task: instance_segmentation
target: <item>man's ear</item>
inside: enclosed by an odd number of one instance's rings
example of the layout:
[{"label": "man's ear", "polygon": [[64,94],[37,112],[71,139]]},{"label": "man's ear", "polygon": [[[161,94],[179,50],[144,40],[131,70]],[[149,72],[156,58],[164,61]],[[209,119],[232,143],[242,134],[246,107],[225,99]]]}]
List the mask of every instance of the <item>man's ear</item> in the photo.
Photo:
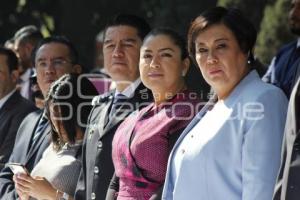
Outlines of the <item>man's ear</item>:
[{"label": "man's ear", "polygon": [[10,77],[11,75],[11,79],[13,83],[17,83],[17,82],[19,78],[19,72],[17,69],[12,71]]},{"label": "man's ear", "polygon": [[77,64],[73,66],[73,68],[72,72],[77,74],[81,74],[82,72],[82,66],[78,64]]}]

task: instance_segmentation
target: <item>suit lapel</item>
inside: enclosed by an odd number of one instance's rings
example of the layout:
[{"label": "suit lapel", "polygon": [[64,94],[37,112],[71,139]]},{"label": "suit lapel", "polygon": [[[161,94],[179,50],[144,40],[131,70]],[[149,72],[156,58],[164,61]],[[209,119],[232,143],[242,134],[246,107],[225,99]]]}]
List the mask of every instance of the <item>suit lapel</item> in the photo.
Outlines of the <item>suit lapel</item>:
[{"label": "suit lapel", "polygon": [[[112,114],[112,116],[110,120],[104,128],[103,134],[102,136],[106,133],[117,124],[121,121],[122,121],[129,115],[130,111],[124,110],[122,109],[124,109],[124,105],[123,105],[117,110],[116,111],[116,112]],[[134,100],[130,99],[127,103],[133,105],[132,101]],[[109,112],[107,112],[106,116],[108,119]],[[116,113],[121,113],[117,116],[116,117]],[[123,112],[120,112],[121,111]]]},{"label": "suit lapel", "polygon": [[[142,108],[140,107],[144,107],[143,102],[152,102],[149,100],[152,100],[152,96],[147,88],[146,88],[141,82],[135,91],[133,97],[129,99],[126,102],[127,106],[125,105],[121,106],[113,115],[111,119],[108,123],[104,128],[102,133],[100,132],[101,137],[102,137],[107,133],[108,133],[110,129],[111,129],[122,121],[131,113],[136,110]],[[109,113],[110,112],[106,112],[106,117],[108,117]],[[130,105],[130,108],[128,109],[125,108],[128,106]],[[121,113],[117,116],[115,114],[117,113]]]},{"label": "suit lapel", "polygon": [[88,128],[87,126],[85,137],[89,140],[94,139],[94,133],[98,131],[97,137],[101,137],[104,127],[107,125],[108,121],[108,115],[112,101],[115,90],[113,90],[103,94],[95,97],[92,102],[93,108],[91,112],[88,121],[89,121]]},{"label": "suit lapel", "polygon": [[[46,136],[50,133],[51,129],[51,127],[48,123],[48,125],[44,131],[43,130],[43,135],[41,135],[41,137],[36,140],[38,140],[33,147],[32,145],[31,148],[29,150],[26,163],[27,163],[36,152],[37,150],[38,152],[39,148],[43,142]],[[33,141],[31,141],[27,144],[29,144]]]},{"label": "suit lapel", "polygon": [[[18,146],[20,146],[20,148],[22,148],[22,150],[21,154],[23,155],[25,155],[21,157],[26,159],[22,159],[22,163],[25,163],[28,153],[31,141],[31,139],[37,126],[39,120],[42,114],[42,112],[41,110],[34,112],[37,114],[32,117],[28,118],[28,121],[26,121],[26,129],[19,130],[25,133],[22,133],[22,137],[19,138],[20,141],[22,141],[22,144],[18,143]],[[29,123],[30,120],[33,123]],[[24,132],[28,132],[28,134],[26,133]],[[22,145],[22,147],[21,147],[20,145]],[[27,131],[30,130],[29,132]]]},{"label": "suit lapel", "polygon": [[[205,105],[193,119],[184,130],[179,137],[176,142],[171,152],[169,157],[171,158],[173,155],[173,154],[178,146],[185,137],[198,123],[203,117],[211,108],[211,106],[215,104],[216,99],[216,95],[214,95]],[[170,158],[169,160],[171,160]]]},{"label": "suit lapel", "polygon": [[[112,105],[112,100],[110,100],[103,108],[101,113],[102,113],[99,117],[98,122],[99,130],[103,130],[108,126],[109,122],[109,115],[110,109]],[[99,134],[102,135],[103,131],[99,131]]]},{"label": "suit lapel", "polygon": [[16,90],[7,100],[3,105],[0,110],[0,114],[3,115],[3,113],[9,111],[12,106],[16,106],[16,104],[15,104],[20,97],[18,96],[20,96],[18,92]]}]

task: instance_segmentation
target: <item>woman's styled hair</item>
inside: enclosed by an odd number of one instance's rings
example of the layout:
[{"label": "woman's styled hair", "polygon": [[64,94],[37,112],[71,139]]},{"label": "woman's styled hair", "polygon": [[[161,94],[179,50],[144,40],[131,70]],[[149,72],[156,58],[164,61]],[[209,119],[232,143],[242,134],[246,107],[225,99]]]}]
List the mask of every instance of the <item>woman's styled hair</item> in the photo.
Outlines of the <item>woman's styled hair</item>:
[{"label": "woman's styled hair", "polygon": [[[86,77],[80,76],[76,74],[66,74],[60,78],[52,84],[47,96],[45,100],[45,104],[46,114],[49,120],[52,127],[52,141],[56,150],[61,149],[65,142],[72,144],[74,144],[76,139],[76,128],[80,128],[84,132],[85,130],[89,114],[91,110],[92,106],[91,104],[92,98],[98,94],[94,86]],[[62,141],[60,130],[56,130],[50,117],[50,113],[56,117],[61,124],[65,131],[67,135],[67,141]],[[53,106],[50,108],[51,104]]]},{"label": "woman's styled hair", "polygon": [[188,51],[195,62],[195,41],[199,33],[203,31],[209,27],[213,25],[220,24],[224,24],[227,28],[231,30],[238,42],[240,49],[246,54],[248,54],[248,60],[251,64],[254,60],[253,51],[257,36],[257,32],[254,26],[242,13],[239,9],[235,8],[231,8],[227,9],[223,7],[215,7],[205,11],[200,15],[193,20],[190,26],[188,33]]},{"label": "woman's styled hair", "polygon": [[186,42],[184,38],[178,33],[172,29],[170,28],[156,28],[152,30],[146,35],[144,41],[148,40],[146,39],[152,36],[163,35],[164,35],[168,36],[174,43],[177,47],[178,46],[181,51],[181,59],[184,60],[184,59],[189,57],[188,52],[186,46]]}]

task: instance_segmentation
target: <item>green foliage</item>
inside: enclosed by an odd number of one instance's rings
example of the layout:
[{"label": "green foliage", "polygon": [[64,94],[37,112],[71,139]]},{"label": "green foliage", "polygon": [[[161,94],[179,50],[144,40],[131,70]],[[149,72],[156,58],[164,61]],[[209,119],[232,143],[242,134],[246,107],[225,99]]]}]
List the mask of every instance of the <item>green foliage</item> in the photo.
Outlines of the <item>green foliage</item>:
[{"label": "green foliage", "polygon": [[257,29],[259,29],[261,19],[262,19],[265,6],[272,0],[219,0],[217,5],[219,6],[228,7],[235,7],[241,9],[244,14],[249,18]]},{"label": "green foliage", "polygon": [[240,0],[219,0],[218,2],[218,6],[229,7],[238,6],[240,4]]},{"label": "green foliage", "polygon": [[290,4],[290,0],[278,0],[272,5],[267,6],[264,13],[264,17],[261,24],[261,28],[258,37],[256,49],[255,51],[257,56],[261,61],[261,62],[265,64],[270,63],[271,59],[275,55],[277,51],[283,44],[292,39],[292,37],[289,31],[288,22],[288,8]]}]

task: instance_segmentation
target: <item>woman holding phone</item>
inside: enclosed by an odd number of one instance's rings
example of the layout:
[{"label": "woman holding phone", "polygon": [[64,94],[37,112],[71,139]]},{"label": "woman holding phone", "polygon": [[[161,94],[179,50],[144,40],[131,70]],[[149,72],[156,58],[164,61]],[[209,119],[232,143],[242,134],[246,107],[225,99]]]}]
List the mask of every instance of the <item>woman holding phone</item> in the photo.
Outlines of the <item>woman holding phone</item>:
[{"label": "woman holding phone", "polygon": [[50,121],[52,128],[51,132],[52,140],[49,146],[45,151],[42,158],[32,171],[30,175],[22,173],[18,173],[14,175],[14,179],[17,191],[22,200],[35,199],[71,199],[75,191],[78,177],[81,167],[81,160],[80,162],[82,141],[84,136],[86,122],[91,108],[91,100],[98,93],[90,81],[86,78],[80,77],[74,74],[69,75],[65,75],[55,82],[51,87],[46,99],[45,106],[46,116]]}]

